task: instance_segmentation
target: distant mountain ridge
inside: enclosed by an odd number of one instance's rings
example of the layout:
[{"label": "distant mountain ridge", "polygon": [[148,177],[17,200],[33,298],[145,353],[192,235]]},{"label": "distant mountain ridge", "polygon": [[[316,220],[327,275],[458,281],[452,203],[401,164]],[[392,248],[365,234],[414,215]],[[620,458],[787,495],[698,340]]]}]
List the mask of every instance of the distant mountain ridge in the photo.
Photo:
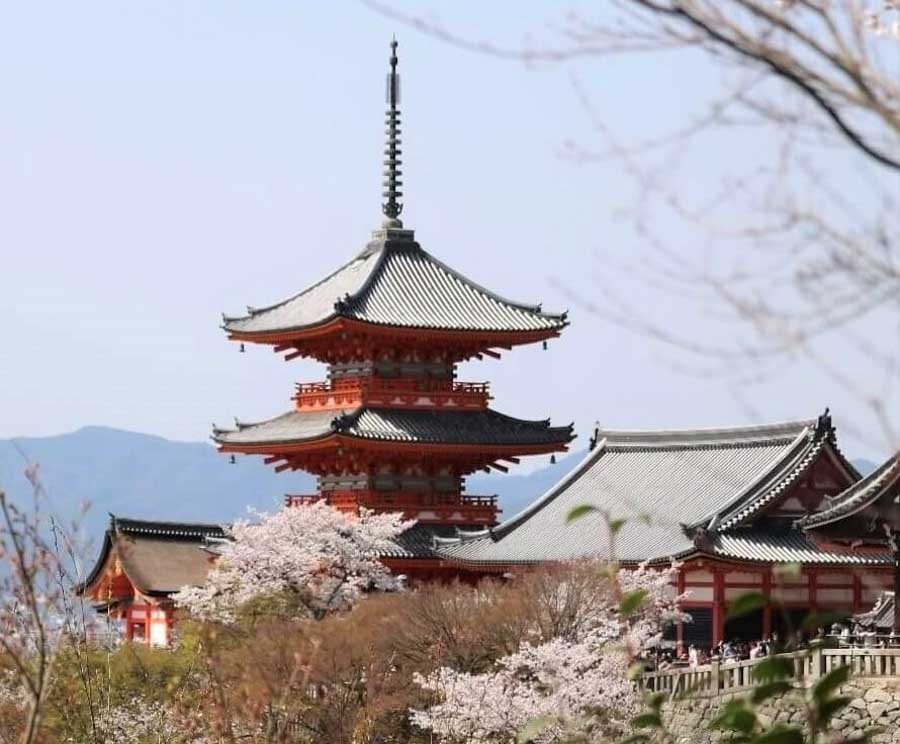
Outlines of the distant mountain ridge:
[{"label": "distant mountain ridge", "polygon": [[[312,493],[316,487],[314,477],[301,473],[277,474],[259,458],[239,457],[234,465],[210,445],[202,442],[176,442],[157,436],[97,426],[88,426],[73,432],[54,436],[0,440],[0,485],[14,501],[30,499],[30,487],[23,474],[25,463],[12,441],[34,462],[38,462],[40,475],[49,497],[49,507],[64,517],[76,516],[84,502],[90,505],[84,525],[89,535],[99,540],[111,513],[129,517],[184,521],[227,522],[246,515],[248,506],[270,511],[279,507],[285,493]],[[501,519],[508,519],[541,495],[572,470],[586,455],[585,450],[560,457],[558,462],[522,475],[477,474],[467,479],[467,492],[479,495],[500,495]],[[875,464],[863,459],[853,462],[863,474],[873,471]]]}]

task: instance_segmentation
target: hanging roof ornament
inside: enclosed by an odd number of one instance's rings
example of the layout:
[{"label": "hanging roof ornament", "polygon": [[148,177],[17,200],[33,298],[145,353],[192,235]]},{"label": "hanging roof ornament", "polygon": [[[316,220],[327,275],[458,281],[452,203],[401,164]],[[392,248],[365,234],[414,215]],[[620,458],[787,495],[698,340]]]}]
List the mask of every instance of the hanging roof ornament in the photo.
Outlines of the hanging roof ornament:
[{"label": "hanging roof ornament", "polygon": [[396,52],[398,43],[394,37],[391,43],[390,71],[387,76],[386,101],[388,108],[386,112],[386,128],[387,140],[385,150],[383,196],[388,200],[382,204],[382,210],[387,219],[384,228],[399,228],[403,225],[398,218],[404,206],[399,202],[402,196],[401,163],[400,114],[399,110],[400,96],[400,79],[397,70],[398,57]]}]

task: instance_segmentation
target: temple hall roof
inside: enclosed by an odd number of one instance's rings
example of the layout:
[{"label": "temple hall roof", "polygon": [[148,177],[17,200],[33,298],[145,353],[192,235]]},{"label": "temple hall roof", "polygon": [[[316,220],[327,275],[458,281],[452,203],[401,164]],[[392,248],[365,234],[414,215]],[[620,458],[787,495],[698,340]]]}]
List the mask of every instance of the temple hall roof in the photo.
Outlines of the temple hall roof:
[{"label": "temple hall roof", "polygon": [[430,444],[487,444],[500,445],[567,444],[573,437],[573,426],[552,427],[547,420],[533,421],[517,419],[489,409],[473,411],[393,409],[363,407],[350,412],[322,411],[307,412],[292,411],[272,419],[254,424],[239,423],[236,430],[215,429],[213,438],[219,445],[228,446],[280,445],[313,441],[337,434],[365,440]]},{"label": "temple hall roof", "polygon": [[100,555],[90,574],[76,589],[81,593],[88,592],[107,570],[114,551],[123,571],[133,586],[147,596],[158,596],[172,593],[186,585],[197,586],[204,582],[210,566],[210,555],[204,548],[206,540],[225,537],[223,526],[214,524],[140,520],[111,516],[110,525],[105,533]]},{"label": "temple hall roof", "polygon": [[[814,419],[762,426],[719,429],[646,432],[597,431],[597,445],[580,466],[529,507],[491,530],[468,534],[457,540],[441,541],[440,556],[465,563],[513,563],[564,560],[586,557],[613,557],[626,562],[682,557],[697,551],[716,552],[751,559],[792,554],[812,559],[816,548],[798,533],[778,537],[751,532],[743,527],[807,470],[825,446],[838,457],[829,418]],[[595,510],[567,525],[567,516],[575,507],[587,504]],[[606,518],[625,521],[611,546]],[[854,470],[847,477],[859,477]]]},{"label": "temple hall roof", "polygon": [[314,327],[339,318],[345,318],[378,325],[422,329],[500,332],[558,331],[566,325],[565,315],[544,313],[539,306],[520,304],[504,298],[482,287],[446,265],[422,249],[407,230],[385,230],[358,256],[321,281],[296,295],[274,305],[257,309],[252,308],[246,317],[225,318],[224,329],[237,337],[294,332]]}]

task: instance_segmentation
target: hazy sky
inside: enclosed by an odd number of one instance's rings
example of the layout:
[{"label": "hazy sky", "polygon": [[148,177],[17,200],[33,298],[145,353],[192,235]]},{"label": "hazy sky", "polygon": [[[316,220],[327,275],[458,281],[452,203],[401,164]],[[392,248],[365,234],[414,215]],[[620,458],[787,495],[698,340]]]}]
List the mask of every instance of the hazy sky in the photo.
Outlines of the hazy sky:
[{"label": "hazy sky", "polygon": [[[582,80],[604,122],[614,131],[652,134],[658,122],[688,114],[715,81],[711,71],[695,60],[676,65],[657,57],[621,58],[537,67],[491,59],[432,40],[353,2],[312,3],[299,0],[46,2],[31,0],[0,8],[0,304],[5,332],[0,351],[0,436],[55,434],[89,424],[103,424],[187,440],[206,439],[212,423],[265,418],[287,409],[294,381],[322,378],[325,369],[312,363],[286,363],[264,348],[241,355],[218,328],[221,314],[277,301],[313,282],[360,250],[379,223],[384,77],[391,33],[399,37],[403,86],[406,221],[424,247],[468,276],[506,296],[570,311],[572,326],[547,350],[519,349],[497,360],[467,365],[461,378],[492,381],[496,408],[514,415],[576,422],[582,446],[595,419],[611,427],[707,426],[815,416],[828,404],[842,421],[858,403],[803,360],[748,386],[685,374],[671,352],[597,318],[567,297],[567,290],[590,297],[619,279],[602,257],[640,250],[640,236],[618,215],[632,197],[620,162],[584,166],[560,156],[566,140],[587,141],[596,135],[572,87],[572,75]],[[552,26],[561,11],[555,3],[430,3],[430,9],[463,32],[513,42]],[[693,313],[646,284],[635,284],[632,299],[649,308],[665,307],[674,326],[689,325]],[[762,151],[725,141],[689,164],[698,181],[713,161],[751,159]],[[672,227],[673,249],[700,240],[684,227]],[[850,441],[851,454],[880,455]]]}]

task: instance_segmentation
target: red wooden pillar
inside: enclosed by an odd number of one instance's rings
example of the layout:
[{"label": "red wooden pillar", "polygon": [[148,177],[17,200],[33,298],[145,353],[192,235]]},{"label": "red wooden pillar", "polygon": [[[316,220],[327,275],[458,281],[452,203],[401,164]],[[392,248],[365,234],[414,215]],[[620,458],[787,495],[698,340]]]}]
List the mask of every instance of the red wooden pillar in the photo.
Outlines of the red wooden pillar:
[{"label": "red wooden pillar", "polygon": [[[684,626],[683,622],[679,621],[676,626],[676,654],[680,656],[684,649]],[[680,568],[677,573],[677,586],[676,591],[679,596],[685,593],[685,575],[684,570]]]},{"label": "red wooden pillar", "polygon": [[772,607],[770,602],[772,586],[772,576],[771,569],[767,569],[762,578],[762,592],[766,598],[766,602],[763,608],[763,628],[762,630],[763,638],[766,639],[770,637],[772,633]]},{"label": "red wooden pillar", "polygon": [[854,573],[853,578],[853,609],[854,613],[860,612],[862,609],[862,584],[859,575]]},{"label": "red wooden pillar", "polygon": [[714,646],[723,640],[725,631],[725,614],[724,585],[725,575],[718,569],[713,569],[713,637],[712,642]]}]

